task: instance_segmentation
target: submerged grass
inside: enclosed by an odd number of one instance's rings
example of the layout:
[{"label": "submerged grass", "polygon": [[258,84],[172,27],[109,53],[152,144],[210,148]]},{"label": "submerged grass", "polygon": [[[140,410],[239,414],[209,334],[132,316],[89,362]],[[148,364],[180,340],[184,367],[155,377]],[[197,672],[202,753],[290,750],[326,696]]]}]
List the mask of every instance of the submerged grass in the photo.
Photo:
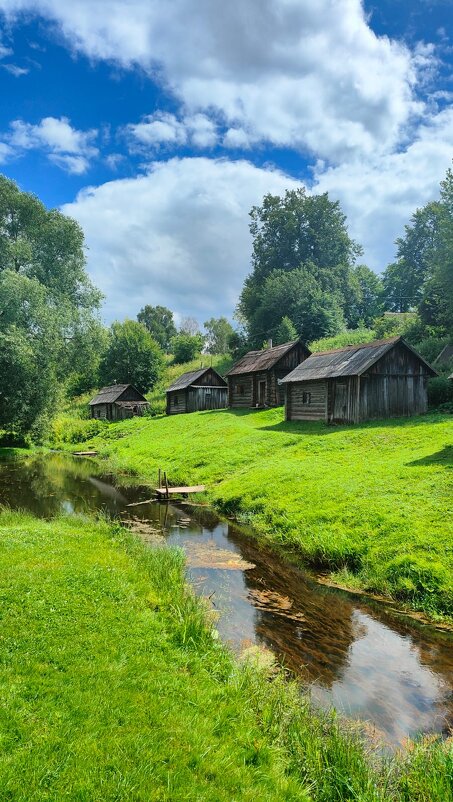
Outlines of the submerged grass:
[{"label": "submerged grass", "polygon": [[2,707],[0,719],[0,798],[12,802],[177,802],[288,801],[339,802],[452,802],[452,756],[447,744],[423,741],[406,754],[383,762],[367,755],[356,734],[344,734],[332,716],[313,713],[295,687],[278,675],[272,679],[248,664],[239,666],[220,643],[202,605],[185,586],[182,554],[175,550],[146,548],[129,533],[105,523],[65,517],[48,522],[5,511],[0,517],[0,613],[2,617],[0,664]]},{"label": "submerged grass", "polygon": [[453,424],[451,416],[438,414],[351,426],[328,426],[322,423],[284,423],[282,409],[246,412],[228,410],[152,419],[137,419],[105,426],[99,434],[82,445],[96,448],[113,469],[128,472],[154,482],[159,467],[166,470],[172,483],[206,483],[210,500],[221,510],[253,525],[256,531],[274,543],[297,550],[312,568],[352,578],[352,585],[371,591],[386,594],[432,616],[453,616],[453,547],[452,506]]}]

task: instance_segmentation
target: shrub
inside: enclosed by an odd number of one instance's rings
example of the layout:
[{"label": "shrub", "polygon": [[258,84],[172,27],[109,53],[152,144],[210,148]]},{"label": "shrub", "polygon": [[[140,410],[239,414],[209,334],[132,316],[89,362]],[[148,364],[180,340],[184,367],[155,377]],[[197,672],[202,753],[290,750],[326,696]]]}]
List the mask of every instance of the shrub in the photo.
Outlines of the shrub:
[{"label": "shrub", "polygon": [[429,380],[428,385],[428,403],[431,408],[437,408],[441,405],[453,403],[453,381],[448,379],[447,377],[439,376],[440,377],[435,377]]},{"label": "shrub", "polygon": [[54,419],[52,426],[51,440],[55,443],[77,443],[86,441],[94,437],[102,431],[109,425],[107,422],[96,419],[75,419],[64,416]]},{"label": "shrub", "polygon": [[371,341],[375,339],[375,332],[373,329],[363,328],[357,328],[359,329],[348,330],[332,337],[328,337],[319,339],[310,343],[309,347],[312,352],[316,352],[345,347],[349,345],[359,344]]}]

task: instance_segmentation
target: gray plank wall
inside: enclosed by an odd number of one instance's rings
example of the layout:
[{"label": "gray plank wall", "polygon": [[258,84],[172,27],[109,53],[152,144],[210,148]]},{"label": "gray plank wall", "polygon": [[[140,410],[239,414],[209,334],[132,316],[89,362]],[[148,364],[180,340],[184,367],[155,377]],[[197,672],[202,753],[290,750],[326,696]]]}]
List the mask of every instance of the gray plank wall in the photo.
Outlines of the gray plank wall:
[{"label": "gray plank wall", "polygon": [[249,374],[243,374],[241,375],[228,377],[229,391],[229,402],[230,406],[247,408],[252,406],[253,384],[253,377]]},{"label": "gray plank wall", "polygon": [[[291,383],[287,385],[286,416],[286,420],[326,420],[327,381],[313,381],[311,382]],[[309,394],[310,403],[304,403],[304,393],[307,401],[307,394]]]}]

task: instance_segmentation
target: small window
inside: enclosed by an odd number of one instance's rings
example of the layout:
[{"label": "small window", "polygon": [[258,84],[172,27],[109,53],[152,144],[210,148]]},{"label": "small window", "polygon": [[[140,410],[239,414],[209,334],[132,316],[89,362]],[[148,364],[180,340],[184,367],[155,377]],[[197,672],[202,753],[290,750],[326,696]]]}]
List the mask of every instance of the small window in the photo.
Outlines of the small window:
[{"label": "small window", "polygon": [[178,401],[178,396],[174,395],[176,396],[173,396],[173,404],[174,406],[178,406],[179,400]]},{"label": "small window", "polygon": [[311,403],[311,393],[309,392],[305,392],[305,390],[302,394],[302,404],[306,405],[310,405]]}]

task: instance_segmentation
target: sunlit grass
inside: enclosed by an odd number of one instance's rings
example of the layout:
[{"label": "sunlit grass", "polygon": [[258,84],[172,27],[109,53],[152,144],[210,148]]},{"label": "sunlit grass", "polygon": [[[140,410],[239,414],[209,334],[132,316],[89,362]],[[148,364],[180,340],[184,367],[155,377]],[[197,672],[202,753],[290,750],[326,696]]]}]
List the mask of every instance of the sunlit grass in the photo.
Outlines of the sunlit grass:
[{"label": "sunlit grass", "polygon": [[0,719],[0,799],[10,802],[183,802],[274,802],[281,801],[344,802],[451,802],[451,754],[441,743],[421,742],[405,755],[383,762],[367,753],[357,736],[342,729],[331,715],[314,714],[297,689],[280,675],[270,678],[250,666],[239,666],[216,638],[202,605],[185,586],[182,554],[175,550],[147,548],[121,528],[75,518],[56,519],[48,522],[5,511],[0,517],[0,683],[3,703]]},{"label": "sunlit grass", "polygon": [[83,445],[97,448],[113,469],[129,471],[155,483],[158,467],[166,470],[172,483],[206,483],[209,499],[221,509],[254,526],[255,530],[275,543],[297,549],[307,563],[318,570],[336,572],[345,569],[354,574],[356,586],[390,595],[432,615],[453,615],[453,593],[452,462],[453,424],[450,416],[435,415],[371,423],[366,425],[329,427],[322,423],[284,423],[282,408],[264,411],[242,412],[228,410],[164,418],[134,420],[103,427],[101,434]]}]

